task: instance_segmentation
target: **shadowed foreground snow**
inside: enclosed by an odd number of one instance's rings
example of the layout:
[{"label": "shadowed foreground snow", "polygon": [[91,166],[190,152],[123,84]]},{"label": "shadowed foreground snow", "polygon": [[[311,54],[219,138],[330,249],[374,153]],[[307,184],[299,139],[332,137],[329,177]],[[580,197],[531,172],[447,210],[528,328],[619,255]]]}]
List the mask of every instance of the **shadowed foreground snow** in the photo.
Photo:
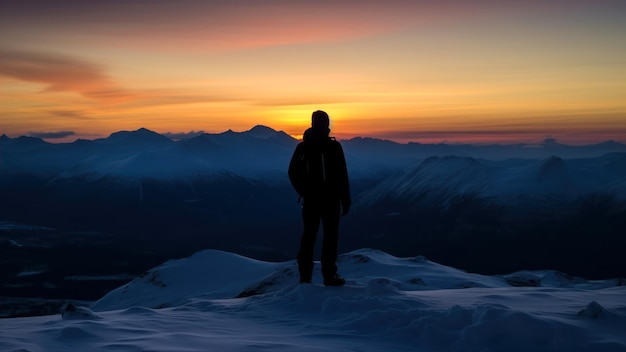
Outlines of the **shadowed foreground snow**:
[{"label": "shadowed foreground snow", "polygon": [[618,286],[619,280],[588,281],[551,271],[520,272],[503,276],[485,276],[467,273],[431,262],[422,257],[397,258],[382,252],[365,249],[341,255],[339,261],[340,272],[349,280],[346,287],[322,287],[320,271],[315,273],[314,284],[298,284],[296,262],[269,263],[215,250],[202,251],[188,258],[169,261],[110,293],[89,307],[81,307],[62,315],[0,320],[0,351],[336,351],[626,351],[626,286]]}]

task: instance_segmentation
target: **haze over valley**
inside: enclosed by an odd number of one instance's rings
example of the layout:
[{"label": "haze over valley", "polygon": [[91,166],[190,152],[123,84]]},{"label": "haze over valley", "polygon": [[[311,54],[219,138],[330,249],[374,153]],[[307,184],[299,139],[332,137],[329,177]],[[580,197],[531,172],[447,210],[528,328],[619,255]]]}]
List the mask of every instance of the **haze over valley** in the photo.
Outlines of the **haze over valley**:
[{"label": "haze over valley", "polygon": [[[297,141],[285,133],[260,125],[247,131],[200,135],[178,141],[146,129],[117,132],[106,138],[54,144],[32,137],[0,137],[0,246],[1,250],[0,296],[94,300],[144,271],[172,258],[180,258],[210,247],[269,261],[293,260],[301,231],[299,198],[288,182],[286,170]],[[398,143],[370,138],[356,138],[341,141],[347,158],[353,198],[352,212],[341,220],[340,253],[370,247],[398,256],[422,255],[434,261],[478,274],[505,274],[524,269],[550,269],[590,279],[626,277],[626,265],[622,259],[626,229],[626,145],[614,142],[583,146],[568,146],[549,139],[542,144],[486,145]]]}]

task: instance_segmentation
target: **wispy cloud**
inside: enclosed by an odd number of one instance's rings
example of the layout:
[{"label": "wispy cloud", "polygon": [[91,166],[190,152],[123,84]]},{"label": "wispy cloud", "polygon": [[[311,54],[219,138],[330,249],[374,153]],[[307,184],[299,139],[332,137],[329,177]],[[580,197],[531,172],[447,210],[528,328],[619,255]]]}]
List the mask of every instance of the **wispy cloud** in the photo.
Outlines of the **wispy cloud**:
[{"label": "wispy cloud", "polygon": [[75,110],[56,110],[52,111],[49,111],[49,114],[55,117],[67,118],[81,120],[88,119],[88,118],[83,112]]},{"label": "wispy cloud", "polygon": [[72,136],[76,135],[77,134],[73,131],[67,131],[45,132],[36,132],[32,131],[28,133],[29,136],[44,139],[61,139]]},{"label": "wispy cloud", "polygon": [[[383,2],[358,0],[344,1],[318,1],[314,2],[275,0],[267,1],[247,0],[213,1],[182,0],[178,1],[74,1],[70,4],[62,2],[36,1],[16,2],[0,20],[5,20],[7,30],[26,23],[33,27],[44,28],[69,36],[84,45],[85,36],[79,34],[87,30],[90,34],[88,39],[105,46],[162,51],[178,50],[199,51],[231,50],[306,43],[338,42],[348,39],[368,37],[416,26],[422,26],[437,22],[445,18],[464,16],[469,6],[449,1],[443,1],[443,6],[402,0],[391,0]],[[35,36],[47,36],[41,32]],[[30,35],[35,32],[18,35]]]},{"label": "wispy cloud", "polygon": [[0,49],[0,75],[23,81],[40,83],[47,85],[46,91],[57,91],[74,92],[89,98],[109,101],[132,96],[131,93],[120,88],[106,75],[103,68],[96,64],[65,56],[47,53],[5,50]]},{"label": "wispy cloud", "polygon": [[[369,136],[377,138],[392,140],[400,142],[441,143],[539,143],[547,138],[551,138],[546,131],[534,130],[520,130],[522,131],[501,129],[502,130],[468,130],[448,131],[442,130],[438,131],[434,130],[420,130],[386,131],[368,133]],[[341,139],[348,139],[362,136],[358,134],[340,134],[336,136]]]},{"label": "wispy cloud", "polygon": [[[62,1],[56,2],[37,0],[15,2],[4,10],[0,18],[8,29],[25,23],[36,28],[45,28],[71,35],[74,41],[85,37],[78,34],[87,30],[90,34],[89,39],[106,45],[161,50],[184,47],[189,50],[222,50],[304,43],[334,42],[347,39],[372,36],[417,26],[421,27],[443,22],[460,21],[476,17],[512,15],[530,11],[554,11],[590,5],[588,0],[521,1],[481,0],[471,1],[443,0],[434,2],[397,0],[379,1],[358,0],[330,1],[247,0],[213,1],[182,0],[176,1]],[[593,4],[601,4],[611,0],[596,0]]]}]

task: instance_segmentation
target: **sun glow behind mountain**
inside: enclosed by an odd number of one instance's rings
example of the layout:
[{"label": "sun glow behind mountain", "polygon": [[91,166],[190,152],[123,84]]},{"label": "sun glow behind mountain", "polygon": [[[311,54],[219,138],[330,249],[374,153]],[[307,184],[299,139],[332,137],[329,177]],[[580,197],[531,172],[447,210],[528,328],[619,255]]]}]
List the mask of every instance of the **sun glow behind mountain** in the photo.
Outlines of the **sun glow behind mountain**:
[{"label": "sun glow behind mountain", "polygon": [[395,1],[382,3],[358,1],[302,3],[240,0],[223,3],[186,1],[172,2],[88,2],[2,1],[0,52],[1,117],[0,132],[12,137],[31,134],[47,135],[49,141],[102,137],[119,130],[135,130],[142,126],[161,133],[168,132],[246,130],[257,124],[268,125],[298,137],[308,125],[310,113],[318,108],[328,111],[333,119],[333,133],[338,137],[369,136],[407,142],[530,142],[552,137],[568,143],[588,143],[609,140],[626,141],[626,46],[623,40],[626,30],[622,22],[626,9],[622,2],[596,1],[517,2],[484,0],[470,3],[451,0],[429,4]]}]

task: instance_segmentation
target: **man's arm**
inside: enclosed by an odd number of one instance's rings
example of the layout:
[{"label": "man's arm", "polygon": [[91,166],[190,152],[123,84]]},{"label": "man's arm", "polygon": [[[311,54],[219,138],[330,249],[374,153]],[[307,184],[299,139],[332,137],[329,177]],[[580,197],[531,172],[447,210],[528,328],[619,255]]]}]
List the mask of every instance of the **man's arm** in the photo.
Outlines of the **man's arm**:
[{"label": "man's arm", "polygon": [[297,146],[293,154],[289,165],[288,172],[289,178],[292,185],[296,191],[300,196],[304,196],[304,187],[305,189],[304,180],[304,176],[302,173],[301,165],[303,156],[303,144],[301,143],[297,145]]},{"label": "man's arm", "polygon": [[349,181],[347,166],[345,159],[344,153],[340,143],[337,141],[338,157],[338,163],[339,189],[340,195],[339,193],[342,209],[342,215],[346,215],[349,211],[351,204],[351,199]]}]

